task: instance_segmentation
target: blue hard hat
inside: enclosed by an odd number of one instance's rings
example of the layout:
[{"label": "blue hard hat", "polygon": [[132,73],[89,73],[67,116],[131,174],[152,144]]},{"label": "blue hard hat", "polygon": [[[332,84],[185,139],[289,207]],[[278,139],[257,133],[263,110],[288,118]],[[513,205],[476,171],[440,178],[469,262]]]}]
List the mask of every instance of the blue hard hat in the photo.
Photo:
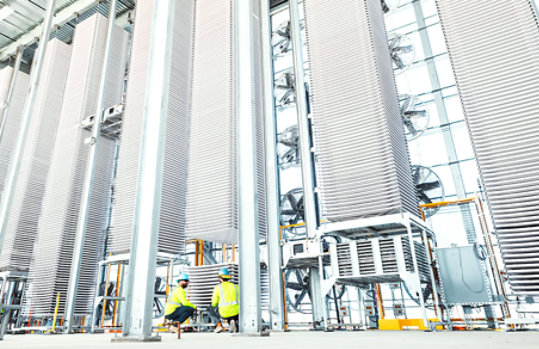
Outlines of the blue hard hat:
[{"label": "blue hard hat", "polygon": [[189,277],[188,277],[187,273],[181,273],[178,280],[177,281],[177,282],[182,281],[189,281]]},{"label": "blue hard hat", "polygon": [[224,267],[219,270],[219,276],[225,278],[230,278],[230,270],[229,272],[228,268]]}]

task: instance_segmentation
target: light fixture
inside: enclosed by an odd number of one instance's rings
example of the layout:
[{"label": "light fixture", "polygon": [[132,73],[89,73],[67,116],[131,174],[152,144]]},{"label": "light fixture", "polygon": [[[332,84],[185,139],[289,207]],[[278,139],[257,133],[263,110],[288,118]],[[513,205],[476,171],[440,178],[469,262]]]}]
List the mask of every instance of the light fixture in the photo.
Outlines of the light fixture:
[{"label": "light fixture", "polygon": [[0,21],[3,20],[9,16],[14,13],[14,11],[11,7],[7,6],[4,6],[4,7],[0,9]]}]

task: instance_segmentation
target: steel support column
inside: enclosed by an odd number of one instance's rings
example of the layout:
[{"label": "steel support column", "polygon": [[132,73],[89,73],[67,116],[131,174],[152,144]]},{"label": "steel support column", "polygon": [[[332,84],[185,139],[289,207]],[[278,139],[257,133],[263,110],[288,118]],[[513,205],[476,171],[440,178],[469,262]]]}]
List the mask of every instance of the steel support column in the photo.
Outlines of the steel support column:
[{"label": "steel support column", "polygon": [[255,116],[254,93],[255,85],[254,74],[255,60],[260,58],[254,56],[254,15],[259,16],[254,11],[254,0],[235,0],[234,28],[235,32],[235,54],[237,73],[236,79],[237,83],[236,99],[238,115],[238,150],[239,186],[239,260],[240,292],[240,333],[257,335],[261,333],[260,277],[259,237],[257,207],[257,188],[255,142]]},{"label": "steel support column", "polygon": [[[412,260],[413,268],[417,278],[417,282],[419,287],[418,297],[420,302],[420,307],[422,312],[422,316],[424,323],[425,328],[430,329],[429,323],[426,310],[425,302],[421,288],[421,284],[420,271],[418,265],[417,258],[415,250],[415,246],[413,238],[413,233],[410,221],[405,223],[407,231],[407,235],[409,243],[410,249],[410,253]],[[432,292],[435,292],[434,288]]]},{"label": "steel support column", "polygon": [[[300,139],[300,144],[301,164],[304,205],[304,218],[308,236],[311,238],[318,238],[318,226],[319,226],[314,189],[315,184],[310,139],[310,131],[309,118],[307,110],[307,97],[305,83],[305,79],[303,51],[298,0],[289,0],[290,24],[290,29],[295,80],[296,106]],[[325,295],[318,297],[313,296],[321,293],[321,281],[317,271],[310,268],[311,287],[313,315],[313,322],[323,322],[325,317]]]},{"label": "steel support column", "polygon": [[307,98],[305,84],[305,78],[303,52],[300,23],[298,0],[290,0],[289,4],[290,18],[290,28],[295,81],[296,103],[298,126],[300,137],[301,166],[304,201],[304,208],[305,212],[304,217],[308,235],[311,238],[316,236],[318,227],[314,189],[314,175],[312,165],[312,161],[310,139],[310,130],[307,109]]},{"label": "steel support column", "polygon": [[34,66],[31,73],[27,96],[20,122],[19,131],[7,175],[0,205],[0,246],[2,246],[5,237],[8,218],[8,212],[10,211],[14,195],[15,188],[17,184],[22,158],[26,145],[26,140],[29,131],[36,98],[43,66],[55,8],[55,0],[48,0],[47,7],[44,19],[43,31],[40,39]]},{"label": "steel support column", "polygon": [[24,51],[24,47],[18,47],[17,52],[13,68],[13,72],[12,72],[10,84],[7,97],[4,106],[0,106],[0,109],[3,108],[2,116],[0,122],[0,142],[1,142],[7,119],[7,118],[11,104],[12,99],[14,92],[18,73],[19,73],[22,57]]},{"label": "steel support column", "polygon": [[155,0],[153,14],[150,48],[144,106],[143,124],[141,142],[141,153],[138,170],[139,174],[137,189],[134,224],[130,254],[123,328],[122,337],[112,341],[149,341],[160,340],[159,336],[152,336],[153,304],[159,224],[165,139],[168,108],[169,85],[175,0]]},{"label": "steel support column", "polygon": [[260,15],[263,79],[263,96],[265,145],[266,175],[266,203],[267,241],[270,290],[270,305],[271,329],[275,331],[284,331],[284,305],[282,275],[282,249],[281,249],[279,208],[280,204],[279,181],[276,146],[277,142],[277,134],[274,91],[273,53],[271,42],[271,37],[270,0],[261,0],[261,11]]},{"label": "steel support column", "polygon": [[82,256],[85,239],[94,175],[101,128],[101,123],[103,116],[104,103],[106,84],[106,79],[108,72],[110,56],[112,48],[112,35],[116,14],[117,0],[110,0],[105,48],[102,60],[102,69],[100,77],[96,106],[94,122],[92,126],[85,176],[83,185],[76,231],[74,249],[67,295],[64,317],[64,333],[72,333],[73,319],[76,300],[76,295],[79,281]]}]

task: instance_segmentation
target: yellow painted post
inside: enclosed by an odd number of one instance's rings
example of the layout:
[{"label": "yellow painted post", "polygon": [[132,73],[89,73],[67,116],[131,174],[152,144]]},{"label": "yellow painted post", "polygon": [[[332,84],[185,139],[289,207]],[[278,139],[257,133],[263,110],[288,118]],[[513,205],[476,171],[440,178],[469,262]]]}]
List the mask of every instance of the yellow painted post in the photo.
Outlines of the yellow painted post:
[{"label": "yellow painted post", "polygon": [[60,298],[60,293],[58,293],[57,297],[56,304],[53,321],[52,329],[48,331],[46,331],[46,333],[51,332],[55,332],[55,330],[57,319],[58,312],[59,308]]}]

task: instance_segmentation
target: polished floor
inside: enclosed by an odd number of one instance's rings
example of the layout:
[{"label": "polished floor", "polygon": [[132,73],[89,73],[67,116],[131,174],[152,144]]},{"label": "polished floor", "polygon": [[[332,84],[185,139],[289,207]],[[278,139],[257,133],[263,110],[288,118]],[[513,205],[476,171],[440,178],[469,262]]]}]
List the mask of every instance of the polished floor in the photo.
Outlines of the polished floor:
[{"label": "polished floor", "polygon": [[103,349],[112,348],[131,348],[136,347],[152,349],[157,348],[183,347],[188,348],[229,348],[240,349],[265,348],[280,349],[284,348],[305,349],[323,348],[328,349],[354,348],[399,349],[443,348],[460,349],[468,348],[481,349],[515,348],[522,349],[530,348],[539,349],[539,332],[439,332],[429,333],[418,331],[373,331],[324,333],[320,332],[273,333],[268,337],[255,338],[251,337],[240,337],[224,334],[203,333],[199,334],[182,334],[182,340],[177,340],[173,334],[162,334],[162,341],[157,343],[111,343],[113,335],[107,334],[39,335],[8,335],[0,343],[0,348],[28,349],[43,348],[74,348],[78,349],[95,348]]}]

